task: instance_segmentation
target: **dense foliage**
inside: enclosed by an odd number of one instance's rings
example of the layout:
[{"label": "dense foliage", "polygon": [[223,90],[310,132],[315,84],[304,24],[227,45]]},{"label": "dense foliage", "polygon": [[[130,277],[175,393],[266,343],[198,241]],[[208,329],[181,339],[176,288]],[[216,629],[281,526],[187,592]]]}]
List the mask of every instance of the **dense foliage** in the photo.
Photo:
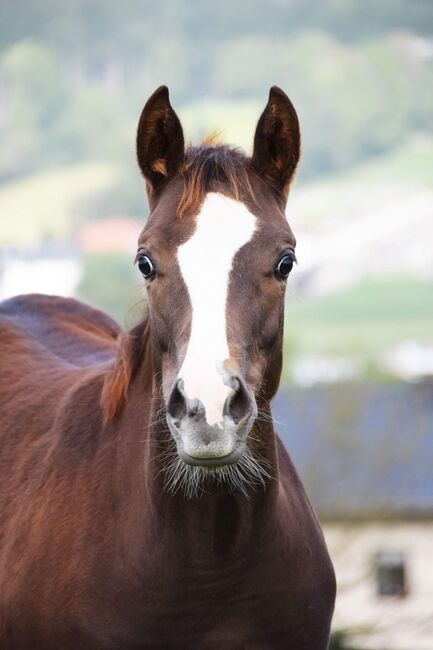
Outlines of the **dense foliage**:
[{"label": "dense foliage", "polygon": [[[379,201],[381,194],[393,194],[398,208],[397,189],[410,184],[412,194],[421,193],[416,210],[427,201],[426,188],[431,188],[433,107],[433,3],[427,0],[265,0],[228,2],[224,0],[161,0],[157,4],[139,0],[69,0],[2,0],[0,27],[0,241],[3,246],[30,246],[73,238],[85,220],[131,215],[143,224],[147,206],[134,155],[134,133],[140,109],[148,95],[161,83],[169,84],[172,100],[185,126],[186,138],[195,142],[212,130],[223,128],[222,139],[249,149],[257,119],[272,83],[282,86],[293,100],[300,115],[303,141],[298,184],[304,183],[304,203],[294,206],[295,192],[290,205],[297,211],[297,229],[311,221],[327,222],[322,234],[336,231],[359,215],[384,208],[384,219],[390,214]],[[354,286],[332,297],[303,296],[297,302],[289,292],[288,333],[286,340],[286,360],[296,353],[351,355],[359,366],[375,374],[382,351],[408,337],[428,344],[431,340],[431,312],[427,308],[430,285],[402,265],[395,240],[396,255],[388,270],[404,274],[396,281],[365,285],[354,276]],[[107,253],[84,257],[79,296],[109,311],[124,324],[133,324],[142,292],[129,257]],[[361,233],[357,250],[374,272],[367,233]],[[415,257],[420,261],[426,257],[421,236]],[[406,241],[407,235],[402,225],[398,235]],[[350,264],[337,273],[352,273]],[[317,261],[329,269],[327,257]],[[334,248],[341,245],[338,238],[329,245]]]},{"label": "dense foliage", "polygon": [[[175,104],[184,114],[190,137],[198,138],[209,128],[223,126],[233,120],[233,139],[248,147],[254,120],[264,101],[269,86],[275,82],[287,90],[299,109],[304,134],[301,178],[308,178],[332,172],[396,146],[415,131],[432,130],[433,62],[432,42],[433,6],[428,0],[340,1],[269,0],[226,2],[161,0],[158,4],[132,0],[122,2],[87,0],[61,3],[50,0],[3,1],[2,8],[7,19],[0,22],[0,135],[3,144],[0,156],[0,180],[24,174],[42,167],[92,158],[114,161],[124,172],[117,185],[124,185],[133,167],[132,139],[137,116],[144,99],[160,82],[169,84]],[[138,208],[137,196],[125,194],[126,209],[133,214]],[[116,187],[106,202],[116,200]]]}]

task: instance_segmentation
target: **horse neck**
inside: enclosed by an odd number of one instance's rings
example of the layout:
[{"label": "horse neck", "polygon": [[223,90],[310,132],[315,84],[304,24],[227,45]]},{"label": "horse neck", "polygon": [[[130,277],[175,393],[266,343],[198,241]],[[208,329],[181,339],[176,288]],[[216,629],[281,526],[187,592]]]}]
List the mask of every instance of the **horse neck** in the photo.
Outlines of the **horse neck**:
[{"label": "horse neck", "polygon": [[[258,484],[249,488],[247,496],[218,489],[204,492],[189,500],[180,490],[173,494],[167,488],[167,465],[176,455],[175,444],[165,422],[165,409],[159,378],[159,371],[155,367],[150,327],[142,327],[141,359],[132,376],[119,424],[121,445],[118,468],[118,484],[126,498],[125,510],[129,510],[136,526],[143,528],[143,518],[147,532],[153,531],[158,536],[163,535],[165,539],[172,537],[173,546],[183,542],[184,548],[200,549],[200,557],[212,559],[230,551],[244,552],[246,543],[253,542],[257,545],[259,532],[266,529],[265,520],[271,516],[274,510],[271,506],[278,493],[278,469],[276,443],[270,412],[269,403],[262,404],[260,410],[262,417],[255,424],[250,434],[252,447],[259,447],[258,452],[271,478],[265,481],[265,485]],[[131,526],[131,519],[127,519],[127,527]]]},{"label": "horse neck", "polygon": [[[166,486],[167,473],[164,467],[167,458],[176,453],[173,441],[161,423],[157,423],[154,427],[150,427],[145,443],[144,476],[149,512],[157,538],[168,540],[168,546],[181,553],[187,566],[198,568],[218,566],[220,561],[233,560],[239,567],[246,557],[253,558],[262,548],[270,528],[269,523],[276,515],[276,502],[278,494],[278,472],[274,431],[270,423],[266,423],[267,446],[262,449],[262,457],[272,478],[263,485],[259,483],[249,488],[246,496],[239,492],[231,492],[224,488],[212,487],[189,499],[180,489],[173,493]],[[250,436],[263,435],[263,428],[254,427]],[[151,417],[158,419],[157,407]]]}]

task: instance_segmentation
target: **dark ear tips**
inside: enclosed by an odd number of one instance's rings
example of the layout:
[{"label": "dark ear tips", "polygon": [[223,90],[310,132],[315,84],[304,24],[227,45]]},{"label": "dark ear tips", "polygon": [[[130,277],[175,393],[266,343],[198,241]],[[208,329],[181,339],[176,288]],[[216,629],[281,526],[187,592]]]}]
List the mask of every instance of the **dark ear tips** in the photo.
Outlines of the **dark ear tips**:
[{"label": "dark ear tips", "polygon": [[165,85],[161,85],[154,91],[154,95],[159,95],[164,96],[168,101],[169,97],[169,90],[167,86]]},{"label": "dark ear tips", "polygon": [[156,89],[148,99],[146,103],[146,106],[150,105],[159,101],[161,101],[169,103],[169,88],[165,85],[161,85]]},{"label": "dark ear tips", "polygon": [[269,96],[269,100],[280,98],[282,98],[287,101],[290,101],[288,97],[284,91],[279,87],[275,85],[274,85],[270,87]]}]

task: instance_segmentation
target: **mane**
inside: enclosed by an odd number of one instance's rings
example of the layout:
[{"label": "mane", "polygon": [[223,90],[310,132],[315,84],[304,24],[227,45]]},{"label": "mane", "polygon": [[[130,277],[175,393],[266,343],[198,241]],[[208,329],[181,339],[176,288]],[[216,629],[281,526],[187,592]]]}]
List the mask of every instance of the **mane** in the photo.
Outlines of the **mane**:
[{"label": "mane", "polygon": [[185,181],[185,187],[178,211],[180,217],[190,210],[198,207],[207,193],[211,191],[220,191],[238,200],[243,199],[249,199],[255,202],[255,198],[250,178],[250,166],[249,159],[241,150],[225,145],[215,144],[214,136],[206,139],[202,145],[195,147],[190,147],[186,150],[184,162],[181,168],[181,173]]},{"label": "mane", "polygon": [[128,389],[131,382],[139,368],[145,352],[146,344],[149,338],[149,321],[147,315],[144,320],[128,332],[123,333],[119,338],[119,344],[115,360],[108,372],[105,378],[101,398],[101,405],[103,414],[104,422],[107,423],[114,419],[121,409],[126,398]]}]

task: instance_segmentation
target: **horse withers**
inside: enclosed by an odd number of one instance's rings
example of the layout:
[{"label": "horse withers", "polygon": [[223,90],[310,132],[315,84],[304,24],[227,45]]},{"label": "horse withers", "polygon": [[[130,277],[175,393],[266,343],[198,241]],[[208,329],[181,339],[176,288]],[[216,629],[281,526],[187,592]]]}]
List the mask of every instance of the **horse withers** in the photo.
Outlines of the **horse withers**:
[{"label": "horse withers", "polygon": [[295,239],[284,214],[288,190],[299,158],[300,138],[297,114],[285,93],[274,86],[257,126],[251,158],[230,147],[212,143],[185,149],[181,124],[170,104],[167,87],[160,87],[145,104],[138,126],[136,155],[147,186],[150,214],[138,241],[137,270],[144,278],[148,299],[147,313],[140,324],[125,334],[108,316],[75,300],[37,295],[21,296],[5,302],[0,309],[0,647],[4,650],[222,650],[326,650],[335,594],[335,578],[321,529],[293,465],[274,430],[270,402],[277,389],[281,371],[285,287],[295,259]]}]

